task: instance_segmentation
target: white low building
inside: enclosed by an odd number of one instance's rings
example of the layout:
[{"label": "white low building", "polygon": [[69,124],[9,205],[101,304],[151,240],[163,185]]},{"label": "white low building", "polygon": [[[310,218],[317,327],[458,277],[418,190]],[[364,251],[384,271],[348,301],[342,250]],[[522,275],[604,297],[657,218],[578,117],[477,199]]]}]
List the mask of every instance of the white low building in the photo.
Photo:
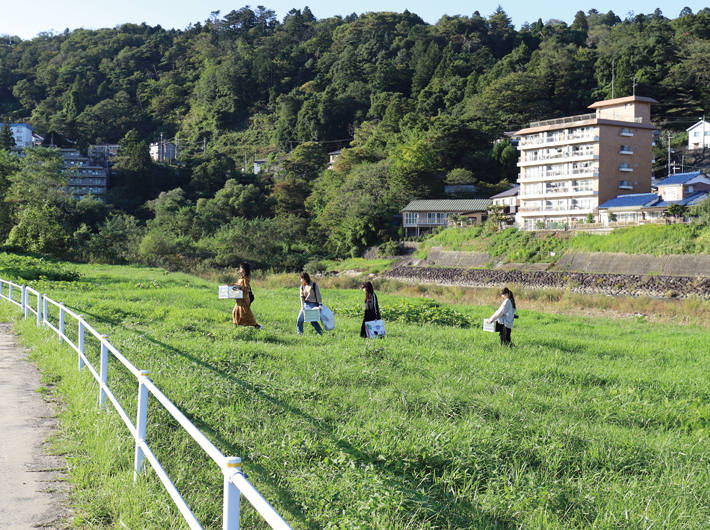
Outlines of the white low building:
[{"label": "white low building", "polygon": [[[9,126],[16,143],[16,147],[29,147],[33,145],[33,133],[34,129],[30,125],[23,123],[14,123]],[[3,123],[0,123],[0,127],[2,127]]]},{"label": "white low building", "polygon": [[704,120],[700,120],[700,121],[687,129],[688,135],[688,150],[710,147],[710,123]]}]

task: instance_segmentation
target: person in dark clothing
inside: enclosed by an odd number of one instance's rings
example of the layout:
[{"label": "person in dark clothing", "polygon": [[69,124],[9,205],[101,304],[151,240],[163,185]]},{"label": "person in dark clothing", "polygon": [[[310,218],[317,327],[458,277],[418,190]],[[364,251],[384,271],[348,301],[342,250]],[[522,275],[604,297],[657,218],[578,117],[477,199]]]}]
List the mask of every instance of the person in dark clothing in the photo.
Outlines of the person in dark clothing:
[{"label": "person in dark clothing", "polygon": [[372,283],[368,281],[362,284],[361,288],[365,293],[365,310],[360,335],[363,338],[367,338],[367,334],[365,322],[381,319],[379,307]]}]

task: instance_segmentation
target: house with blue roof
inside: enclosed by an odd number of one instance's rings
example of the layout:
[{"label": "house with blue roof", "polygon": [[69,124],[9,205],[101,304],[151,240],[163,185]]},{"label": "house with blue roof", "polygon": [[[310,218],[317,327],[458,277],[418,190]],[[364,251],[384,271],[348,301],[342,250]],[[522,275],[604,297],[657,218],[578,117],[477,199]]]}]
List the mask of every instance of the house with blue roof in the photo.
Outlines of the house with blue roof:
[{"label": "house with blue roof", "polygon": [[664,217],[670,205],[677,204],[688,207],[696,205],[710,197],[710,177],[701,172],[675,174],[656,184],[658,193],[647,193],[620,195],[602,204],[596,209],[601,223],[608,224],[610,212],[615,214],[617,222],[637,222],[654,221]]}]

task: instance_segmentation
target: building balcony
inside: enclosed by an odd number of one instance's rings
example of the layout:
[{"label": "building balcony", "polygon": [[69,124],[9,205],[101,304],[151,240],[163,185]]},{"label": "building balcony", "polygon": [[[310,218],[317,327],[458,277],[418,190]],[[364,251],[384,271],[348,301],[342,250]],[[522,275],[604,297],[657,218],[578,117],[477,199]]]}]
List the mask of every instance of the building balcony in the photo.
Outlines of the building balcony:
[{"label": "building balcony", "polygon": [[525,157],[525,159],[518,162],[517,167],[524,167],[538,165],[550,161],[554,161],[551,163],[565,163],[571,159],[578,161],[590,161],[599,159],[599,155],[591,153],[582,153],[578,154],[572,153],[565,153],[563,154],[548,156]]},{"label": "building balcony", "polygon": [[561,177],[568,177],[572,176],[579,177],[599,177],[598,168],[594,167],[592,168],[575,169],[564,173],[552,171],[546,172],[540,175],[534,176],[525,176],[519,175],[518,180],[526,182],[542,182],[557,179]]},{"label": "building balcony", "polygon": [[555,137],[535,138],[531,140],[521,139],[520,146],[521,150],[535,148],[542,145],[547,146],[574,144],[586,142],[598,142],[599,138],[598,135],[573,135],[559,135]]},{"label": "building balcony", "polygon": [[581,214],[592,213],[594,207],[591,206],[587,207],[572,205],[570,206],[550,206],[530,207],[524,206],[519,209],[520,214],[537,214],[541,213],[546,214],[557,214],[555,215],[569,214],[573,213],[577,215]]},{"label": "building balcony", "polygon": [[554,197],[569,197],[592,196],[598,195],[598,191],[593,190],[580,187],[567,187],[565,188],[552,188],[539,192],[528,193],[526,192],[520,195],[526,199],[538,199]]}]

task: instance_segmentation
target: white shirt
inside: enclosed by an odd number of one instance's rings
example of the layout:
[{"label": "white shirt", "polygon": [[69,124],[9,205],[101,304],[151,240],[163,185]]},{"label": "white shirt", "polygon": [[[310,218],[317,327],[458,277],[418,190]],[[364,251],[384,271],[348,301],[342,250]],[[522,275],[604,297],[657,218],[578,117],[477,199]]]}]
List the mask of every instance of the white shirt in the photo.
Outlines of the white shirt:
[{"label": "white shirt", "polygon": [[513,329],[515,310],[510,299],[506,298],[502,303],[498,310],[488,319],[492,321],[497,319],[499,323],[510,329]]}]

